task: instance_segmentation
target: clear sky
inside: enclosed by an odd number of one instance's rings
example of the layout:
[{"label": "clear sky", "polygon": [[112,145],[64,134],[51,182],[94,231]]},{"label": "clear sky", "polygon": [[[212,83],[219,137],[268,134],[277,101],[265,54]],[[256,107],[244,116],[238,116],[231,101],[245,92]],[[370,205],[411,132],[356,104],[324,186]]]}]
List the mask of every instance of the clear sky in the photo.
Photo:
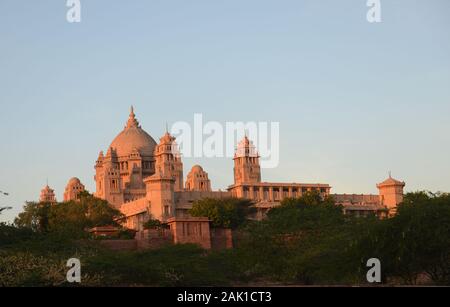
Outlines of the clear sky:
[{"label": "clear sky", "polygon": [[[164,131],[166,122],[185,121],[192,122],[194,113],[202,113],[205,121],[279,121],[281,136],[281,162],[278,168],[263,171],[263,181],[328,182],[336,193],[376,193],[375,183],[385,179],[390,169],[394,177],[406,181],[407,192],[420,189],[450,191],[450,0],[382,0],[382,23],[372,24],[366,21],[366,0],[136,0],[130,1],[82,0],[82,22],[74,25],[67,22],[65,0],[0,0],[0,162],[0,189],[11,193],[8,197],[0,196],[0,204],[15,207],[0,216],[0,221],[13,220],[26,200],[36,200],[47,179],[61,201],[64,188],[70,177],[78,176],[90,191],[94,191],[94,163],[100,150],[106,150],[112,139],[123,129],[131,103],[144,129],[157,140]],[[223,188],[232,183],[232,161],[228,159],[184,159],[185,175],[193,164],[200,162],[209,173],[214,188]]]}]

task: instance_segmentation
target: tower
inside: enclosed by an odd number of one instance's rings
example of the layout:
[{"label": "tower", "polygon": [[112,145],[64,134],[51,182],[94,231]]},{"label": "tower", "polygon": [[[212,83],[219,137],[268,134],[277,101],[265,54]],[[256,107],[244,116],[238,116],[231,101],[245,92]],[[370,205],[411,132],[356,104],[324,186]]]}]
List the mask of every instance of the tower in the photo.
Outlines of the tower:
[{"label": "tower", "polygon": [[155,174],[149,177],[144,180],[146,187],[146,196],[150,204],[150,212],[152,217],[161,221],[166,221],[167,219],[176,215],[175,208],[174,191],[182,191],[183,181],[183,174],[181,158],[177,151],[175,140],[176,139],[167,132],[161,139],[155,150]]},{"label": "tower", "polygon": [[259,161],[259,156],[256,148],[246,135],[243,140],[238,144],[236,152],[234,158],[234,184],[237,185],[244,183],[257,183],[261,182],[261,171]]},{"label": "tower", "polygon": [[175,191],[183,191],[183,166],[177,144],[176,143],[176,138],[172,136],[169,132],[166,132],[162,138],[160,138],[160,142],[156,148],[155,153],[155,157],[156,163],[155,170],[157,174],[159,167],[161,172],[167,176],[171,176],[175,179],[175,183],[174,187]]},{"label": "tower", "polygon": [[57,202],[55,194],[53,189],[49,188],[48,183],[41,191],[39,202],[44,203],[55,203]]},{"label": "tower", "polygon": [[64,201],[66,202],[79,199],[79,193],[85,191],[85,186],[81,183],[79,179],[75,177],[74,177],[69,180],[69,181],[65,189],[64,196]]},{"label": "tower", "polygon": [[196,165],[194,166],[193,166],[187,177],[186,186],[186,190],[191,191],[211,191],[211,183],[208,177],[208,173],[204,171],[202,167],[200,165]]},{"label": "tower", "polygon": [[379,191],[380,203],[388,208],[390,215],[395,214],[397,205],[403,202],[403,194],[404,196],[403,189],[406,183],[397,180],[391,177],[391,174],[389,174],[389,178],[382,182],[376,185]]},{"label": "tower", "polygon": [[122,189],[122,179],[120,175],[120,171],[115,162],[116,153],[114,149],[110,146],[105,157],[101,151],[100,153],[95,166],[96,172],[95,178],[96,184],[96,191],[95,196],[99,198],[105,199],[109,203],[118,209],[122,203],[123,205],[124,199]]}]

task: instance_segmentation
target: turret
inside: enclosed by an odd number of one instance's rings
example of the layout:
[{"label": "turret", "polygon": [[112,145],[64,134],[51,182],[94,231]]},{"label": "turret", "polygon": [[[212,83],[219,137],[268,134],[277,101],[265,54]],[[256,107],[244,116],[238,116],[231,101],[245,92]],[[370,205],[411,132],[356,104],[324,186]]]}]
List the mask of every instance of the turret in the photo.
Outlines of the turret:
[{"label": "turret", "polygon": [[49,188],[48,183],[41,191],[39,202],[44,203],[55,203],[57,202],[55,194],[53,189]]},{"label": "turret", "polygon": [[261,182],[261,171],[259,161],[259,155],[256,148],[246,135],[243,140],[238,144],[236,152],[234,158],[234,184],[237,185],[244,183],[257,183]]},{"label": "turret", "polygon": [[144,180],[146,187],[146,196],[150,204],[150,213],[153,218],[163,221],[176,216],[175,207],[175,201],[174,192],[183,190],[183,167],[174,137],[167,132],[161,139],[155,150],[155,157],[156,161],[155,166],[155,175],[148,177]]},{"label": "turret", "polygon": [[185,189],[189,191],[211,191],[211,183],[208,177],[208,173],[204,171],[202,167],[200,165],[197,165],[193,166],[187,177]]},{"label": "turret", "polygon": [[391,174],[389,174],[389,178],[382,182],[376,185],[379,190],[380,203],[385,206],[389,209],[389,214],[391,215],[395,214],[397,206],[403,201],[403,194],[404,196],[403,190],[405,186],[405,182],[399,181],[391,177]]}]

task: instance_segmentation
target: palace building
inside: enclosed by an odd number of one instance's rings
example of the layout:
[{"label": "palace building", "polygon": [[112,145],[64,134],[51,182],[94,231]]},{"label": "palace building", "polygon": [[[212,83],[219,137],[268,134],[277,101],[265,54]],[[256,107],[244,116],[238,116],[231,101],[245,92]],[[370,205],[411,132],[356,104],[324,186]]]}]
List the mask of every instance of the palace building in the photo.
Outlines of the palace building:
[{"label": "palace building", "polygon": [[[120,210],[126,217],[125,226],[131,229],[142,230],[144,223],[150,218],[172,223],[178,219],[182,224],[190,219],[189,211],[195,201],[204,198],[225,198],[232,197],[253,200],[257,212],[254,219],[263,219],[268,210],[279,205],[283,199],[299,197],[310,191],[316,191],[323,196],[333,196],[337,204],[342,205],[346,214],[362,215],[375,214],[380,217],[386,217],[395,213],[396,207],[403,199],[403,189],[406,184],[391,177],[376,185],[380,192],[376,195],[342,194],[331,194],[331,185],[323,183],[279,183],[262,181],[260,159],[257,149],[246,135],[237,146],[234,158],[234,183],[225,191],[213,191],[208,174],[200,165],[195,165],[188,174],[184,183],[183,165],[175,138],[167,131],[159,140],[159,144],[140,126],[132,107],[128,119],[124,128],[111,143],[106,152],[100,151],[95,166],[96,197],[106,200],[112,206]],[[67,185],[64,195],[64,201],[77,200],[77,194],[85,189],[78,178],[72,178]],[[56,202],[53,191],[47,186],[41,191],[41,200]],[[198,230],[206,222],[198,219]]]}]

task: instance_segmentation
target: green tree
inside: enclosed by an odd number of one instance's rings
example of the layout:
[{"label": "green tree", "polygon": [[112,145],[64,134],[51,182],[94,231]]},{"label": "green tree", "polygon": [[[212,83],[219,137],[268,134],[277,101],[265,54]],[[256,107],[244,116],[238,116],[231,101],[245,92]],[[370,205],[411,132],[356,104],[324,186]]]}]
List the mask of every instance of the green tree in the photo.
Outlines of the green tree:
[{"label": "green tree", "polygon": [[146,229],[161,228],[164,224],[160,221],[156,219],[150,219],[146,222],[145,222],[143,226],[145,230]]},{"label": "green tree", "polygon": [[19,227],[26,227],[38,232],[51,232],[66,233],[76,237],[85,234],[85,229],[98,226],[114,225],[118,225],[118,220],[124,217],[119,211],[111,207],[105,200],[99,199],[87,193],[81,193],[79,201],[73,201],[53,204],[47,203],[28,203],[24,206],[24,210],[15,220],[15,224]]},{"label": "green tree", "polygon": [[34,230],[32,231],[46,232],[48,229],[48,217],[51,204],[47,203],[26,202],[23,212],[19,213],[18,217],[14,221],[15,225],[19,227],[24,227]]},{"label": "green tree", "polygon": [[366,259],[374,257],[379,258],[382,264],[384,281],[395,283],[398,278],[402,284],[416,284],[420,275],[426,273],[435,284],[450,284],[450,196],[446,194],[435,194],[424,192],[416,192],[405,195],[403,203],[399,205],[396,216],[390,219],[379,221],[367,227],[358,242],[359,249],[363,266]]},{"label": "green tree", "polygon": [[295,283],[307,284],[338,283],[353,282],[358,280],[359,261],[353,263],[348,261],[354,231],[360,228],[361,221],[344,215],[341,207],[336,205],[332,198],[327,197],[323,198],[318,192],[310,192],[299,198],[284,200],[280,206],[269,211],[265,220],[251,224],[246,229],[249,235],[238,244],[238,252],[242,267],[241,271],[249,273],[248,278],[266,278]]},{"label": "green tree", "polygon": [[190,214],[196,217],[206,217],[210,218],[214,227],[236,228],[244,223],[247,219],[248,215],[254,212],[251,201],[243,199],[230,198],[220,199],[205,198],[194,202]]}]

